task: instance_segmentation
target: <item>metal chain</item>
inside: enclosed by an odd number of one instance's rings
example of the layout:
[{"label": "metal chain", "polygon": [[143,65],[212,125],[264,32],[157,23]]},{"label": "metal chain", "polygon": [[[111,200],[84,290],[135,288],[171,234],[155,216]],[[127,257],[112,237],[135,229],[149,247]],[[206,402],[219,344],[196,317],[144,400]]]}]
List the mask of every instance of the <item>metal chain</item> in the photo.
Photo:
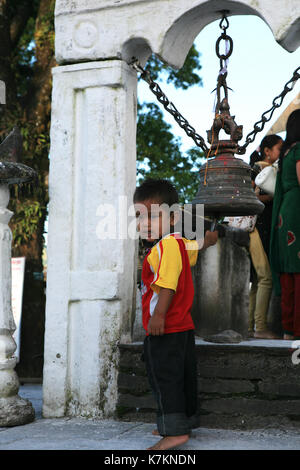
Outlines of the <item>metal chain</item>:
[{"label": "metal chain", "polygon": [[[156,82],[154,82],[149,72],[142,68],[138,60],[134,56],[128,64],[141,74],[141,78],[148,83],[150,89],[157,99],[174,118],[181,128],[183,128],[187,135],[192,138],[198,147],[199,147],[207,154],[209,150],[204,140],[181,114],[177,109],[173,103],[169,101],[167,97]],[[227,77],[226,61],[232,53],[233,47],[233,43],[231,37],[227,35],[227,30],[229,23],[226,15],[228,12],[224,10],[219,26],[223,31],[216,44],[216,53],[220,60],[220,69],[217,88],[218,92],[218,100],[220,100],[219,94],[222,85],[226,95],[227,93],[226,75]],[[300,66],[294,72],[292,77],[285,85],[281,94],[274,98],[271,108],[263,113],[260,120],[254,124],[254,130],[248,134],[244,145],[238,147],[238,154],[245,154],[247,146],[255,140],[257,134],[263,130],[266,122],[270,121],[275,110],[280,107],[286,94],[292,90],[296,82],[300,77]],[[220,53],[219,48],[221,40],[228,41],[229,49],[224,55]]]},{"label": "metal chain", "polygon": [[[283,100],[287,93],[292,90],[296,82],[300,77],[300,66],[294,72],[292,77],[285,85],[283,90],[280,95],[274,98],[273,103],[272,101],[273,106],[262,114],[261,119],[254,124],[254,130],[249,133],[246,138],[246,141],[244,145],[239,147],[238,154],[244,154],[248,145],[254,141],[256,137],[256,134],[262,131],[264,127],[266,122],[270,121],[273,115],[274,111],[282,105]],[[267,116],[269,112],[271,115]]]},{"label": "metal chain", "polygon": [[157,98],[157,99],[164,107],[174,118],[181,128],[183,128],[187,135],[192,138],[198,147],[199,147],[206,153],[208,152],[208,148],[204,140],[189,123],[182,115],[177,109],[173,103],[169,101],[167,97],[161,89],[159,85],[152,80],[150,73],[142,68],[137,58],[132,58],[132,60],[129,64],[138,72],[141,73],[141,78],[148,83],[150,89]]},{"label": "metal chain", "polygon": [[[220,59],[220,70],[219,74],[223,73],[225,72],[222,71],[227,69],[226,63],[233,51],[233,42],[232,38],[228,35],[227,34],[227,29],[229,26],[229,22],[227,16],[225,16],[229,13],[226,9],[225,11],[224,9],[222,18],[219,24],[220,29],[224,30],[223,31],[221,35],[217,40],[215,48],[217,57]],[[220,49],[220,43],[223,39],[229,46],[229,47],[228,51],[224,53],[226,54],[221,54]],[[226,21],[226,25],[222,24]]]},{"label": "metal chain", "polygon": [[[232,90],[227,86],[227,82],[226,80],[228,72],[227,70],[228,60],[232,53],[233,49],[233,41],[231,37],[227,33],[227,28],[229,27],[229,23],[228,19],[226,15],[227,11],[223,11],[223,15],[222,19],[219,24],[219,27],[224,31],[217,40],[215,48],[217,57],[220,59],[220,68],[217,80],[217,86],[214,91],[216,90],[216,94],[217,102],[215,106],[215,112],[216,114],[220,112],[221,98],[221,88],[223,88],[224,94],[224,98],[228,99],[228,89]],[[225,54],[221,54],[220,49],[220,42],[224,40],[226,45],[225,50]],[[226,25],[222,24],[226,21]]]}]

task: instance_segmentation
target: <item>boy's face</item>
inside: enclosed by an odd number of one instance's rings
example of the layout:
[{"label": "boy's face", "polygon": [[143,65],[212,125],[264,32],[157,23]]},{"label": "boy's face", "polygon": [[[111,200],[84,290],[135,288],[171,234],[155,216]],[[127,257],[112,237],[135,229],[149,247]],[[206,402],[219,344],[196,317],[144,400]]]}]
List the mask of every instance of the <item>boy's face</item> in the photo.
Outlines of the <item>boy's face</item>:
[{"label": "boy's face", "polygon": [[161,204],[160,201],[153,199],[149,199],[142,202],[136,203],[134,204],[136,212],[137,222],[137,228],[140,233],[141,238],[147,240],[148,242],[152,242],[162,237],[167,234],[169,234],[174,224],[174,217],[172,213],[168,210],[168,206]]}]

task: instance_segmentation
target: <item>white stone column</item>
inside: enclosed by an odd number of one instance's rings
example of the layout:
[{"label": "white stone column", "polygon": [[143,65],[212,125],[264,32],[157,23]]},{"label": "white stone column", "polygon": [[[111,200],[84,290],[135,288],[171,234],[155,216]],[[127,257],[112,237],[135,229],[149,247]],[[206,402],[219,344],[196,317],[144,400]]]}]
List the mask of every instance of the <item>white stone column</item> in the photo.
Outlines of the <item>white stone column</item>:
[{"label": "white stone column", "polygon": [[[49,213],[47,291],[43,390],[43,417],[75,416],[106,417],[113,414],[117,399],[118,340],[130,341],[135,288],[135,242],[126,237],[119,225],[118,216],[126,197],[131,205],[136,178],[136,75],[122,60],[110,60],[57,67],[53,69],[53,84],[49,189],[50,194]],[[116,234],[112,233],[110,239],[98,239],[104,223],[108,221],[114,222],[114,218],[105,213],[111,204],[115,211],[117,227]]]},{"label": "white stone column", "polygon": [[13,355],[17,347],[12,335],[16,328],[12,312],[11,303],[11,247],[12,235],[8,224],[13,214],[7,207],[9,200],[9,189],[7,185],[0,185],[0,426],[13,426],[26,424],[34,420],[35,413],[31,403],[27,400],[23,399],[18,395],[19,385],[19,380],[15,369],[17,358]]}]

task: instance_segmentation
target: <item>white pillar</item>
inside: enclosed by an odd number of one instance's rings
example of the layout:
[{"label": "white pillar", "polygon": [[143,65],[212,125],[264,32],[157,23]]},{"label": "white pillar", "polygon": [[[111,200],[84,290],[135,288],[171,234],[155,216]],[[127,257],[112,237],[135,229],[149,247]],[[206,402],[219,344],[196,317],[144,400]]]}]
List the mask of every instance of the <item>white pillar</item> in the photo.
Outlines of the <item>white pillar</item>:
[{"label": "white pillar", "polygon": [[13,426],[26,424],[34,420],[35,413],[31,403],[27,400],[20,398],[18,394],[19,386],[19,380],[15,368],[17,359],[14,355],[16,348],[16,344],[12,336],[16,328],[13,317],[11,305],[11,248],[12,234],[8,224],[13,214],[7,207],[9,200],[9,189],[7,185],[0,185],[0,427],[5,426]]},{"label": "white pillar", "polygon": [[[112,60],[57,67],[53,69],[53,83],[49,190],[50,196],[49,213],[47,292],[43,392],[44,396],[43,413],[45,417],[73,416],[104,417],[112,415],[117,401],[118,341],[130,341],[135,285],[134,273],[135,243],[122,234],[119,238],[118,210],[124,201],[121,197],[127,196],[130,205],[135,187],[136,171],[136,74],[121,60]],[[101,240],[98,235],[103,227],[103,219],[113,222],[115,217],[105,214],[106,204],[112,205],[116,215],[117,231],[115,238]]]}]

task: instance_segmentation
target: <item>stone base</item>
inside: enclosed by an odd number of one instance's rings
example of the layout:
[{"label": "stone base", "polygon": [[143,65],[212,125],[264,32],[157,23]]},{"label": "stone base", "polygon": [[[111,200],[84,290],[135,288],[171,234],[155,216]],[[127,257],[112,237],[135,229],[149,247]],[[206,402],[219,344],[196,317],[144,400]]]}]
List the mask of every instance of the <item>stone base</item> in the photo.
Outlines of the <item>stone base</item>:
[{"label": "stone base", "polygon": [[30,401],[21,398],[17,395],[13,396],[4,398],[0,398],[0,427],[9,427],[27,424],[35,420],[35,412],[33,407]]},{"label": "stone base", "polygon": [[[299,378],[300,364],[296,364],[293,358],[292,342],[280,340],[253,340],[245,341],[235,344],[219,344],[208,343],[197,337],[196,342],[196,348],[198,367],[198,409],[200,416],[201,427],[249,429],[279,425],[300,428],[300,382]],[[156,404],[149,387],[144,362],[141,361],[142,343],[134,343],[120,346],[120,370],[118,384],[119,393],[118,410],[118,418],[127,421],[134,421],[155,422],[156,414]]]},{"label": "stone base", "polygon": [[226,330],[233,330],[246,338],[248,333],[249,290],[250,274],[250,263],[249,254],[246,248],[237,244],[227,237],[219,239],[217,244],[199,253],[197,263],[192,269],[195,293],[192,314],[196,332],[201,337],[210,335],[214,335]]}]

